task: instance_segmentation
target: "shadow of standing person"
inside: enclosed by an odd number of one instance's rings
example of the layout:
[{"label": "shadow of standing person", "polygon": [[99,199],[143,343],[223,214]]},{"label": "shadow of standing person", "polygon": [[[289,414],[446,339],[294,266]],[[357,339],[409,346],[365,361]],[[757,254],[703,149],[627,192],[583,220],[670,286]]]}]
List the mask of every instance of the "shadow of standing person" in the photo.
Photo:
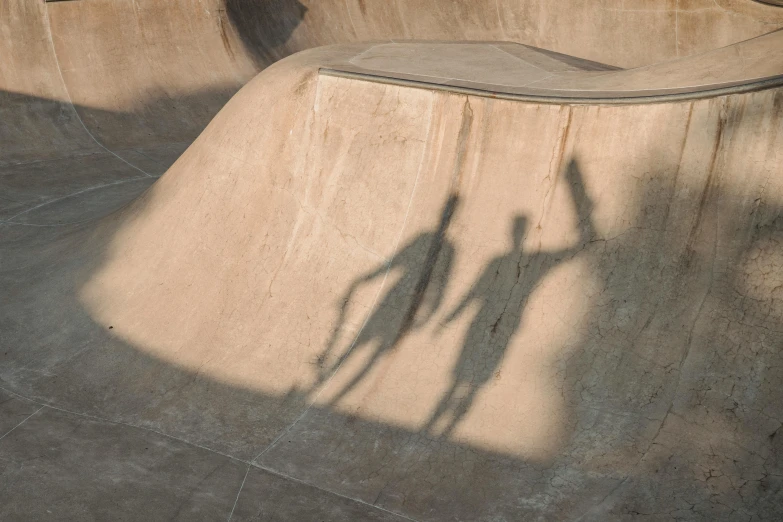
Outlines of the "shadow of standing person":
[{"label": "shadow of standing person", "polygon": [[327,360],[335,349],[339,332],[346,322],[346,308],[357,288],[376,279],[399,272],[399,278],[386,294],[367,320],[354,341],[334,364],[319,371],[319,376],[311,391],[315,390],[349,358],[361,351],[366,346],[373,346],[371,356],[361,369],[329,402],[334,405],[364,379],[376,363],[394,348],[413,329],[423,326],[440,306],[450,274],[455,250],[445,234],[458,203],[458,196],[451,195],[442,209],[440,223],[436,230],[422,233],[396,253],[389,263],[385,263],[352,283],[342,300],[340,316],[327,347],[318,357],[319,361]]},{"label": "shadow of standing person", "polygon": [[513,336],[519,328],[526,303],[532,292],[551,269],[576,255],[594,234],[591,216],[591,203],[585,191],[581,175],[576,160],[571,160],[566,171],[566,176],[578,219],[579,239],[574,246],[556,251],[543,251],[528,253],[522,248],[528,225],[528,219],[521,215],[514,218],[511,229],[512,246],[509,251],[493,259],[455,309],[446,317],[444,325],[454,321],[474,302],[478,303],[479,308],[466,334],[462,350],[452,372],[452,384],[440,401],[423,431],[437,437],[436,426],[441,420],[451,417],[439,436],[448,438],[471,407],[477,394],[498,371]]}]

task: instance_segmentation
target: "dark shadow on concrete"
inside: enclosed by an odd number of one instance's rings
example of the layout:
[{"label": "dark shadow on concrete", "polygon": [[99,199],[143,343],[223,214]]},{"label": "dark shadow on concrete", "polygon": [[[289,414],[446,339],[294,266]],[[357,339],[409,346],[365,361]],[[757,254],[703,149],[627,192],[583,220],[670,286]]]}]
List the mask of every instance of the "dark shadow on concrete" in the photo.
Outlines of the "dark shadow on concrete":
[{"label": "dark shadow on concrete", "polygon": [[258,68],[262,69],[292,53],[284,48],[294,31],[306,16],[307,8],[297,0],[225,0],[225,11],[228,19],[239,35],[246,49],[254,59]]},{"label": "dark shadow on concrete", "polygon": [[587,510],[578,520],[632,520],[644,517],[681,520],[774,520],[783,515],[783,480],[781,476],[780,406],[783,402],[783,372],[779,363],[783,341],[783,311],[776,303],[776,259],[783,254],[783,211],[778,194],[735,194],[729,187],[736,174],[723,164],[723,145],[737,133],[748,133],[764,115],[742,104],[728,105],[716,123],[717,143],[705,163],[704,186],[684,190],[677,177],[682,157],[661,153],[652,164],[638,164],[630,173],[642,188],[628,203],[628,228],[621,236],[593,238],[583,258],[594,273],[596,285],[584,332],[564,364],[563,373],[570,440],[555,464],[600,472],[611,469],[621,479],[603,501]]},{"label": "dark shadow on concrete", "polygon": [[[382,357],[392,351],[409,332],[426,324],[440,307],[450,276],[455,250],[451,242],[446,236],[449,225],[458,205],[459,199],[458,195],[451,195],[442,208],[440,221],[437,230],[423,232],[393,255],[392,259],[352,283],[341,301],[339,316],[330,341],[319,357],[320,362],[332,359],[337,346],[337,339],[345,324],[345,312],[355,291],[362,285],[381,278],[385,280],[388,274],[401,273],[397,281],[388,291],[372,313],[351,345],[342,350],[342,354],[329,368],[321,368],[313,392],[348,359],[367,347],[372,350],[372,355],[359,372],[333,398],[330,404],[336,404],[365,378]],[[398,310],[405,310],[399,315]]]},{"label": "dark shadow on concrete", "polygon": [[[40,205],[74,194],[92,190],[101,186],[129,182],[134,178],[157,177],[163,174],[200,133],[233,94],[233,89],[206,90],[184,97],[173,98],[163,93],[151,96],[127,111],[110,111],[0,90],[0,206],[0,222]],[[121,204],[106,207],[107,213],[118,208]],[[137,190],[129,193],[131,198],[139,194]],[[111,191],[121,190],[121,185],[116,185]]]},{"label": "dark shadow on concrete", "polygon": [[0,90],[0,142],[4,145],[0,151],[0,165],[58,157],[66,153],[98,149],[90,134],[111,151],[139,147],[156,147],[172,143],[188,143],[195,139],[237,90],[233,88],[210,89],[189,95],[173,97],[161,92],[150,92],[134,106],[125,111],[112,111],[54,100],[4,91]]},{"label": "dark shadow on concrete", "polygon": [[442,437],[448,438],[469,410],[477,394],[499,371],[505,354],[512,338],[520,327],[525,306],[530,295],[550,270],[579,253],[595,233],[591,217],[592,204],[586,193],[577,162],[572,160],[565,171],[578,221],[580,239],[574,246],[556,251],[525,252],[522,246],[528,232],[528,219],[524,216],[516,216],[511,227],[512,247],[510,251],[497,257],[490,262],[468,292],[457,306],[445,319],[446,324],[455,320],[476,302],[479,306],[466,335],[458,361],[452,371],[452,384],[435,409],[423,431],[433,436],[437,434],[436,426],[442,419],[447,419],[447,423],[440,433]]}]

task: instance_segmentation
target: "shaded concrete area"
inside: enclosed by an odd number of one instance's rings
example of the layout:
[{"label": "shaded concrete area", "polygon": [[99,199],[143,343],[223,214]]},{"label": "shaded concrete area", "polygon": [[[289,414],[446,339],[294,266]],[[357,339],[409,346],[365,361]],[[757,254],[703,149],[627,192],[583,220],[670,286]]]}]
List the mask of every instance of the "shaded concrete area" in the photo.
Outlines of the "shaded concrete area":
[{"label": "shaded concrete area", "polygon": [[[4,501],[0,513],[5,520],[111,520],[222,520],[233,514],[232,520],[296,520],[317,515],[319,520],[406,520],[393,514],[256,467],[248,470],[243,462],[151,431],[37,404],[2,391],[0,422],[4,431],[0,460],[3,464],[0,485]],[[234,503],[235,495],[241,484],[244,495]]]},{"label": "shaded concrete area", "polygon": [[[4,501],[0,510],[3,518],[9,520],[51,519],[70,520],[140,519],[145,518],[177,520],[213,520],[223,518],[231,508],[229,498],[241,481],[244,471],[241,463],[150,432],[35,405],[35,412],[4,435],[0,459],[3,463],[2,486]],[[28,404],[4,393],[6,401]]]},{"label": "shaded concrete area", "polygon": [[[557,8],[562,26],[551,30],[538,2],[463,3],[438,12],[406,2],[204,2],[86,1],[52,4],[8,2],[5,47],[14,66],[0,69],[0,393],[0,519],[7,520],[776,520],[783,516],[781,241],[783,237],[783,90],[771,85],[706,97],[697,88],[780,76],[780,32],[700,55],[639,68],[644,46],[606,49],[568,22],[580,14],[575,5]],[[658,18],[681,28],[734,19],[731,31],[705,33],[703,45],[776,30],[775,8],[737,0],[712,2],[603,2],[590,31],[621,17],[628,35]],[[511,82],[543,82],[564,75],[572,88],[643,96],[648,89],[691,89],[689,100],[660,98],[652,104],[570,104],[554,82],[546,88],[550,103],[492,98]],[[555,51],[583,44],[579,58],[513,44],[500,44],[513,55],[487,54],[496,43],[396,43],[392,33],[462,39],[517,34],[521,43],[552,41]],[[394,74],[426,75],[429,67],[443,79],[458,71],[464,81],[484,82],[482,95],[393,83]],[[381,81],[321,73],[353,63],[384,71]],[[301,48],[368,37],[381,40],[312,49],[272,63]],[[647,59],[675,58],[679,51],[655,41]],[[692,49],[696,32],[671,41]],[[25,70],[23,46],[38,64]],[[112,27],[107,19],[137,22]]]}]

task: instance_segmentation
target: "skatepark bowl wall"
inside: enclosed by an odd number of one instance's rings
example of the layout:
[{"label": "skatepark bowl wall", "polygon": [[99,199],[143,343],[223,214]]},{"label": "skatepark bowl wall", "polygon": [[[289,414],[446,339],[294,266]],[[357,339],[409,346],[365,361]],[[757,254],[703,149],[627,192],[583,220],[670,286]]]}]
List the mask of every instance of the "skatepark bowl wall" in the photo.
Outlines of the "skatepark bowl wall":
[{"label": "skatepark bowl wall", "polygon": [[58,2],[7,0],[0,4],[0,370],[0,520],[272,520],[276,521],[779,520],[783,517],[783,64],[783,9],[749,0],[511,1],[77,0]]}]

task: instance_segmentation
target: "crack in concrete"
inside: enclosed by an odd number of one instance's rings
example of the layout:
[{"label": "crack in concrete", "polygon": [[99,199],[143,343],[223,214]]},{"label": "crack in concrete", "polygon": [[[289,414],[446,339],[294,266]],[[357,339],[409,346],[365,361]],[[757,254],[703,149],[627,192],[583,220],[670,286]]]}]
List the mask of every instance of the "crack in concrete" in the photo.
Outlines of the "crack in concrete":
[{"label": "crack in concrete", "polygon": [[0,435],[0,440],[4,439],[7,436],[15,430],[21,426],[28,420],[39,412],[44,408],[44,406],[40,406],[36,411],[29,415],[15,426],[1,436]]},{"label": "crack in concrete", "polygon": [[[412,522],[420,522],[412,518],[406,516],[346,495],[341,494],[297,478],[293,477],[271,468],[224,453],[148,427],[137,425],[89,414],[74,411],[59,407],[43,400],[26,396],[4,387],[0,386],[1,390],[14,397],[38,405],[38,409],[0,437],[0,441],[21,426],[28,420],[45,409],[49,409],[95,421],[101,422],[152,433],[231,460],[237,462],[243,463],[247,465],[246,473],[242,483],[242,487],[252,466],[289,481],[309,486],[324,492],[374,508]],[[241,493],[241,486],[231,513],[233,513]],[[230,515],[228,520],[232,520]]]}]

